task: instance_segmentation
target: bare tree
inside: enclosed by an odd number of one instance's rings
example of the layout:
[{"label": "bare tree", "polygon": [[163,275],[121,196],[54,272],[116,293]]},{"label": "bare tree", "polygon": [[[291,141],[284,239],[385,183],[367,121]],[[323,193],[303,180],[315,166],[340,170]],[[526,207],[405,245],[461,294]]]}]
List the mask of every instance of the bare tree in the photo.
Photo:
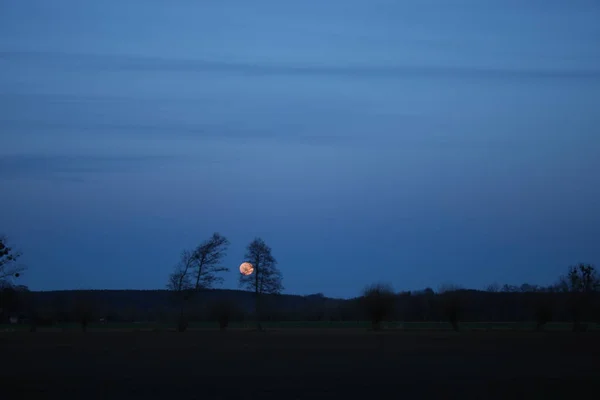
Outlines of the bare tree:
[{"label": "bare tree", "polygon": [[229,241],[223,236],[218,233],[214,233],[211,238],[203,242],[194,250],[193,255],[194,260],[193,269],[193,281],[195,290],[199,290],[213,287],[216,284],[222,284],[223,278],[215,274],[225,272],[230,269],[219,265],[226,254],[227,249],[229,245]]},{"label": "bare tree", "polygon": [[570,266],[567,277],[567,281],[570,291],[581,293],[591,293],[600,289],[600,279],[593,265],[580,263],[576,266]]},{"label": "bare tree", "polygon": [[215,284],[219,284],[223,282],[223,278],[216,274],[228,271],[228,268],[219,265],[226,253],[229,243],[227,239],[218,233],[214,233],[211,237],[200,244],[193,251],[184,250],[181,254],[179,263],[175,266],[174,271],[170,274],[167,288],[175,293],[180,304],[180,314],[178,326],[178,331],[185,331],[187,327],[187,323],[184,316],[185,303],[191,297],[192,293],[205,289],[212,288]]},{"label": "bare tree", "polygon": [[505,284],[502,287],[501,292],[508,293],[514,293],[519,292],[519,288],[513,285]]},{"label": "bare tree", "polygon": [[573,320],[573,331],[586,330],[587,326],[581,323],[582,319],[586,317],[587,312],[589,311],[592,294],[600,290],[600,279],[593,265],[581,263],[576,266],[570,266],[566,277],[561,277],[558,285],[561,289],[569,294],[569,306]]},{"label": "bare tree", "polygon": [[371,321],[373,330],[381,330],[381,322],[390,317],[393,312],[397,296],[395,294],[391,286],[389,285],[379,283],[366,287],[363,291],[363,295],[362,299],[367,315]]},{"label": "bare tree", "polygon": [[498,283],[494,282],[486,287],[486,290],[487,292],[496,293],[500,291],[500,286]]},{"label": "bare tree", "polygon": [[461,291],[463,290],[460,286],[452,284],[444,284],[439,287],[438,292],[440,295],[443,305],[443,311],[452,327],[455,332],[459,330],[458,322],[462,308]]},{"label": "bare tree", "polygon": [[524,283],[519,287],[519,291],[525,293],[529,293],[536,292],[540,291],[540,287],[538,285],[534,285],[526,283]]},{"label": "bare tree", "polygon": [[262,330],[261,322],[261,295],[266,294],[279,294],[283,290],[282,275],[280,271],[277,267],[277,262],[271,253],[271,248],[260,238],[256,238],[247,246],[246,260],[252,264],[254,268],[254,273],[250,275],[240,275],[239,285],[255,292],[255,307],[257,326],[257,330]]},{"label": "bare tree", "polygon": [[175,267],[173,272],[169,275],[169,279],[166,288],[179,294],[189,290],[193,288],[192,277],[192,270],[195,262],[195,258],[192,252],[184,250],[181,254],[179,263]]},{"label": "bare tree", "polygon": [[185,250],[181,253],[181,257],[179,262],[175,267],[174,272],[171,273],[166,287],[175,294],[175,300],[179,303],[180,311],[177,326],[178,331],[182,332],[186,330],[188,325],[185,316],[185,306],[193,289],[192,276],[192,270],[195,262],[195,258],[193,252]]},{"label": "bare tree", "polygon": [[0,283],[7,284],[11,284],[13,279],[14,278],[18,278],[26,268],[17,262],[21,255],[21,253],[15,250],[8,245],[8,241],[6,237],[0,234]]}]

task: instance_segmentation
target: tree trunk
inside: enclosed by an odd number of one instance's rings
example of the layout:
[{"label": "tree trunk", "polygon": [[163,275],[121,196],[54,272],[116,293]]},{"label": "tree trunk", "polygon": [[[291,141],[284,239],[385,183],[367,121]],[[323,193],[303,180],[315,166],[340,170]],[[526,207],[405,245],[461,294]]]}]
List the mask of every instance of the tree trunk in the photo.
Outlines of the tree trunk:
[{"label": "tree trunk", "polygon": [[256,323],[257,329],[258,331],[262,331],[261,320],[261,315],[260,298],[260,294],[256,288],[255,295],[255,303]]},{"label": "tree trunk", "polygon": [[186,302],[185,298],[183,298],[179,301],[181,301],[180,314],[177,323],[177,331],[180,332],[184,332],[187,328],[187,322],[185,319],[185,310],[184,312]]},{"label": "tree trunk", "polygon": [[261,310],[260,303],[259,280],[259,268],[260,260],[256,258],[255,263],[255,304],[256,322],[258,331],[262,331],[261,320]]}]

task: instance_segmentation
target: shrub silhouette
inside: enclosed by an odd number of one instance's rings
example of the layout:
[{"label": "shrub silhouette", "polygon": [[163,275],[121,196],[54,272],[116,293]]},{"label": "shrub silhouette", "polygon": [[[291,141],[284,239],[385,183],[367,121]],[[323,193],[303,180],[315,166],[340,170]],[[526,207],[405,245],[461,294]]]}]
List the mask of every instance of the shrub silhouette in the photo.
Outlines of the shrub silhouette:
[{"label": "shrub silhouette", "polygon": [[236,305],[232,301],[228,300],[222,300],[213,304],[211,308],[211,319],[218,322],[220,330],[225,331],[229,325],[229,322],[237,315],[238,311]]},{"label": "shrub silhouette", "polygon": [[460,315],[461,310],[461,306],[459,294],[456,290],[453,292],[447,292],[442,294],[443,310],[446,317],[448,321],[451,325],[454,331],[459,331],[459,327],[458,323]]},{"label": "shrub silhouette", "polygon": [[553,308],[551,303],[546,299],[544,299],[537,304],[535,313],[536,323],[536,331],[542,331],[545,325],[552,320],[553,312]]},{"label": "shrub silhouette", "polygon": [[598,292],[600,288],[600,278],[594,266],[587,264],[581,263],[577,265],[569,267],[568,273],[566,277],[561,277],[559,284],[565,292],[569,293],[569,308],[571,312],[573,323],[573,331],[578,332],[587,330],[587,325],[582,322],[589,317],[592,306],[594,294]]},{"label": "shrub silhouette", "polygon": [[187,317],[183,316],[185,315],[180,315],[178,319],[177,327],[177,331],[180,332],[185,332],[187,329],[189,324],[188,321]]},{"label": "shrub silhouette", "polygon": [[383,321],[391,315],[394,309],[394,305],[396,300],[396,296],[390,285],[378,283],[364,288],[362,300],[367,315],[371,322],[372,329],[377,331],[381,329],[381,322]]},{"label": "shrub silhouette", "polygon": [[458,322],[462,311],[462,302],[461,295],[465,292],[460,286],[452,284],[442,284],[439,289],[442,312],[452,327],[453,331],[459,331],[459,326]]},{"label": "shrub silhouette", "polygon": [[82,332],[86,332],[89,324],[94,318],[94,302],[92,298],[88,295],[81,294],[76,300],[74,312],[75,312],[75,319],[79,322]]}]

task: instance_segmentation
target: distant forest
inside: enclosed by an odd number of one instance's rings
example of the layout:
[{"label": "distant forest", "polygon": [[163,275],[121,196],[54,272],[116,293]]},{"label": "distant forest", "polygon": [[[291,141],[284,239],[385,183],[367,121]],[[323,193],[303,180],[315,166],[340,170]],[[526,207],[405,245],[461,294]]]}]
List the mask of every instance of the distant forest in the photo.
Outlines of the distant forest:
[{"label": "distant forest", "polygon": [[306,296],[281,294],[283,277],[276,267],[276,261],[265,242],[257,238],[248,247],[247,260],[253,267],[253,272],[240,275],[240,286],[249,290],[229,290],[212,288],[219,283],[217,274],[227,269],[218,266],[228,242],[223,236],[216,234],[192,251],[184,251],[168,279],[165,290],[81,290],[36,292],[16,283],[24,268],[15,263],[19,254],[9,247],[4,237],[0,242],[0,323],[29,323],[32,328],[71,322],[80,323],[84,330],[89,323],[134,322],[154,322],[173,325],[183,332],[191,321],[215,321],[224,329],[230,321],[243,321],[256,322],[260,330],[260,321],[370,321],[376,330],[386,321],[423,322],[447,322],[456,330],[460,329],[460,322],[535,322],[538,330],[551,321],[571,322],[574,330],[585,330],[588,322],[600,323],[600,280],[594,266],[586,264],[579,264],[568,268],[565,275],[557,280],[557,284],[546,287],[524,284],[519,287],[492,285],[486,290],[473,290],[451,285],[442,286],[435,291],[430,288],[418,291],[394,292],[389,285],[378,283],[367,287],[353,299],[333,299],[320,293]]}]

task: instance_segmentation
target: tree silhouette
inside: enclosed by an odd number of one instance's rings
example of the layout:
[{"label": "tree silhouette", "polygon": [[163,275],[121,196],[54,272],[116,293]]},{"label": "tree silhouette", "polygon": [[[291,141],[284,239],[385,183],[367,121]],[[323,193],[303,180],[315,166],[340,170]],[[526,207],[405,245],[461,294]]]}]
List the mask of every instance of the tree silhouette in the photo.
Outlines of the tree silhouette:
[{"label": "tree silhouette", "polygon": [[442,284],[438,290],[443,306],[443,310],[446,317],[454,330],[459,332],[459,325],[458,323],[462,307],[461,293],[462,289],[460,286],[451,284]]},{"label": "tree silhouette", "polygon": [[500,291],[501,289],[500,285],[497,283],[493,283],[489,285],[488,285],[485,290],[488,292],[492,293],[496,293]]},{"label": "tree silhouette", "polygon": [[261,296],[264,294],[279,294],[283,289],[281,272],[277,267],[277,262],[271,253],[271,248],[260,238],[255,238],[247,247],[246,260],[252,264],[254,268],[253,274],[247,275],[240,275],[239,285],[255,293],[255,306],[257,329],[262,331],[261,320]]},{"label": "tree silhouette", "polygon": [[229,241],[225,237],[218,233],[214,233],[211,237],[203,242],[191,251],[185,250],[181,253],[180,260],[169,277],[167,288],[175,293],[178,301],[180,302],[180,314],[178,326],[178,331],[185,331],[187,327],[187,323],[184,316],[185,303],[191,298],[192,293],[211,288],[215,285],[223,283],[223,278],[216,274],[228,271],[228,268],[220,265],[229,245]]},{"label": "tree silhouette", "polygon": [[239,314],[239,311],[234,301],[227,299],[223,299],[213,303],[211,309],[210,308],[211,319],[217,321],[219,325],[220,330],[223,331],[229,326],[229,323],[232,318]]},{"label": "tree silhouette", "polygon": [[573,331],[585,330],[586,326],[581,324],[582,319],[586,317],[590,307],[593,293],[600,290],[600,279],[593,265],[581,263],[576,266],[570,266],[566,277],[562,277],[558,286],[564,291],[568,292],[569,296],[569,307],[571,312],[573,323]]},{"label": "tree silhouette", "polygon": [[535,306],[536,330],[541,331],[546,324],[552,320],[553,312],[553,306],[551,297],[546,293],[538,294],[538,298],[537,302]]},{"label": "tree silhouette", "polygon": [[20,257],[21,253],[9,247],[7,238],[0,234],[0,284],[5,285],[11,285],[13,278],[18,278],[25,269],[23,265],[18,264],[17,261]]},{"label": "tree silhouette", "polygon": [[223,278],[216,274],[229,271],[228,268],[219,265],[226,254],[229,243],[228,239],[218,233],[214,233],[211,238],[203,242],[194,250],[193,254],[195,261],[193,267],[193,281],[195,290],[211,288],[216,284],[222,284]]},{"label": "tree silhouette", "polygon": [[379,283],[366,287],[363,291],[363,296],[362,300],[364,304],[366,313],[371,322],[373,330],[381,330],[381,322],[390,317],[394,309],[396,298],[396,296],[391,286]]}]

